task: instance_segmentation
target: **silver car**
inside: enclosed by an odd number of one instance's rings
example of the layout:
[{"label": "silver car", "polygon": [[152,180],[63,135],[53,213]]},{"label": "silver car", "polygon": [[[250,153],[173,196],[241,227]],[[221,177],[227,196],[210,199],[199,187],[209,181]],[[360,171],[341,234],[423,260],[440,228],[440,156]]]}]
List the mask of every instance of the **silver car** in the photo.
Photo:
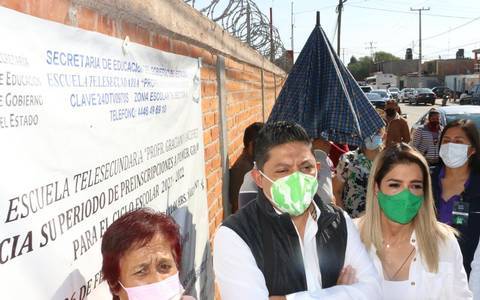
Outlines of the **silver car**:
[{"label": "silver car", "polygon": [[401,90],[399,94],[399,101],[403,103],[409,101],[409,98],[412,97],[415,90],[414,88],[405,88]]}]

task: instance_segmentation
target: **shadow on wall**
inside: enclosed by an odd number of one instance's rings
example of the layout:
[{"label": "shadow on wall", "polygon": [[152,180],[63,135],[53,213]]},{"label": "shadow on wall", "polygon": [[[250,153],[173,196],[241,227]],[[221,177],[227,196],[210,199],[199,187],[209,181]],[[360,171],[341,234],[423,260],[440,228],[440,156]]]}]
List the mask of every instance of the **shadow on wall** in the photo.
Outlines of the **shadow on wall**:
[{"label": "shadow on wall", "polygon": [[[171,213],[171,215],[180,227],[180,231],[182,242],[182,263],[180,275],[180,279],[185,289],[185,294],[192,296],[199,300],[214,298],[213,285],[213,265],[209,241],[207,240],[203,249],[201,262],[199,266],[195,266],[195,262],[197,242],[197,235],[196,226],[193,222],[193,216],[186,205],[177,209]],[[196,290],[199,285],[200,291]]]},{"label": "shadow on wall", "polygon": [[87,296],[86,281],[85,279],[78,269],[75,269],[66,277],[64,281],[61,285],[57,290],[52,298],[56,300],[57,299],[61,300],[66,299],[75,299],[79,300],[86,299]]}]

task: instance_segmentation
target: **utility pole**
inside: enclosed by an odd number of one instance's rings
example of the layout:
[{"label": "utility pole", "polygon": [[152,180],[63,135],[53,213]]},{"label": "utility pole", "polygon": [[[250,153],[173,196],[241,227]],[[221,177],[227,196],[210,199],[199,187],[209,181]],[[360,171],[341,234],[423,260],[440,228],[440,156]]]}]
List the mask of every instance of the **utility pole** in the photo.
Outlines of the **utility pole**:
[{"label": "utility pole", "polygon": [[[369,42],[369,46],[364,49],[370,50],[370,55],[373,65],[374,63],[374,49],[376,49],[376,47],[374,45],[375,42],[371,41]],[[369,68],[369,73],[372,73],[370,67]],[[376,68],[375,66],[375,70],[376,72]]]},{"label": "utility pole", "polygon": [[364,49],[370,50],[370,56],[372,60],[373,62],[374,60],[374,49],[378,48],[374,46],[375,41],[374,43],[374,41],[370,41],[368,44],[370,45]]},{"label": "utility pole", "polygon": [[428,11],[431,9],[422,7],[417,9],[410,8],[411,11],[418,11],[419,13],[419,54],[418,73],[419,83],[419,87],[422,87],[422,79],[421,81],[422,73],[422,32],[421,27],[422,29],[421,20],[422,11]]},{"label": "utility pole", "polygon": [[338,18],[337,23],[338,23],[337,44],[337,55],[340,56],[340,52],[341,50],[340,46],[341,30],[341,20],[343,8],[344,3],[348,0],[339,0],[339,3],[337,7]]},{"label": "utility pole", "polygon": [[293,0],[291,3],[291,41],[292,57],[292,61],[294,61],[294,28],[294,20],[293,5]]}]

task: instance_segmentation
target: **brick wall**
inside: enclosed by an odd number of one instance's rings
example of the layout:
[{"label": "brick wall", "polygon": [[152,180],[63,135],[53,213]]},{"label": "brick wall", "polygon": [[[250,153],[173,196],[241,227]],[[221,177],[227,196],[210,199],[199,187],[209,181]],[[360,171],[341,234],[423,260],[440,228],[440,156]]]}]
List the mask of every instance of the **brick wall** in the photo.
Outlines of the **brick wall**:
[{"label": "brick wall", "polygon": [[[219,88],[217,84],[217,59],[219,55],[225,57],[225,69],[226,79],[224,88],[226,92],[227,152],[231,166],[243,150],[243,133],[245,128],[253,122],[266,120],[271,110],[285,78],[285,73],[255,52],[224,32],[216,25],[180,1],[164,0],[129,0],[113,1],[49,0],[0,0],[0,5],[41,18],[92,31],[98,32],[123,39],[128,35],[131,41],[162,50],[187,56],[202,58],[201,80],[204,140],[209,214],[208,213],[210,238],[224,217],[222,193],[222,158],[220,152],[221,121],[219,107]],[[168,12],[158,11],[170,15],[171,24],[157,24],[150,10],[170,8]],[[181,18],[192,19],[190,28],[198,27],[197,32],[187,32],[189,26],[184,21],[181,26],[173,22]],[[200,28],[202,24],[213,29],[207,37]],[[146,14],[139,17],[134,12]],[[164,22],[166,18],[157,17]],[[177,7],[171,10],[172,5]]]}]

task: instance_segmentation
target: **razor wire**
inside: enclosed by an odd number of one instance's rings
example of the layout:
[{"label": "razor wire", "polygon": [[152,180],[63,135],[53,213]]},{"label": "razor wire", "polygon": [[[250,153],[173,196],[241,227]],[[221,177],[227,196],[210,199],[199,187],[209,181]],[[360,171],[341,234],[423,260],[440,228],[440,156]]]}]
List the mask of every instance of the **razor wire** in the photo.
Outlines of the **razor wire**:
[{"label": "razor wire", "polygon": [[231,34],[243,42],[246,43],[279,66],[283,68],[287,68],[287,62],[286,51],[277,28],[272,25],[272,39],[270,35],[270,25],[269,18],[264,14],[260,10],[253,0],[210,0],[208,4],[202,8],[198,8],[198,1],[192,0],[184,0],[187,4],[192,6],[210,19],[218,24]]}]

